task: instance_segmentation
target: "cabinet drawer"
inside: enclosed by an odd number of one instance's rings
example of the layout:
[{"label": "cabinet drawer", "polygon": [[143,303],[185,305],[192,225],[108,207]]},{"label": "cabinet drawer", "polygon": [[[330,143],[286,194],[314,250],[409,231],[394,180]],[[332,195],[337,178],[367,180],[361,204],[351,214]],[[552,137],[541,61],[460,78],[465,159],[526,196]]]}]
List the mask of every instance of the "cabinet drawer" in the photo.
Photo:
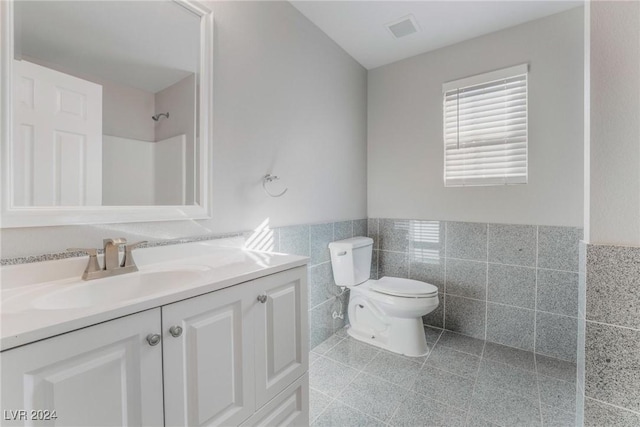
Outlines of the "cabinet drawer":
[{"label": "cabinet drawer", "polygon": [[241,425],[241,427],[276,426],[309,426],[309,398],[308,371],[306,373],[254,414],[251,418]]}]

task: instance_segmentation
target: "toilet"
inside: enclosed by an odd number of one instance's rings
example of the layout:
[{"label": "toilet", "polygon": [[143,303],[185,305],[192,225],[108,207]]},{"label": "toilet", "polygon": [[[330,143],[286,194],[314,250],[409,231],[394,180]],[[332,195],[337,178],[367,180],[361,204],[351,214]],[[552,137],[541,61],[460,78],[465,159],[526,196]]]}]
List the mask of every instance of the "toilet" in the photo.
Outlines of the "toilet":
[{"label": "toilet", "polygon": [[415,280],[392,277],[383,277],[378,280],[370,279],[370,274],[373,240],[367,237],[356,237],[329,243],[335,285],[350,289],[348,308],[350,327],[347,332],[351,337],[396,353],[414,357],[427,355],[428,350],[423,327],[422,317],[436,309],[439,305],[438,290],[434,285]]}]

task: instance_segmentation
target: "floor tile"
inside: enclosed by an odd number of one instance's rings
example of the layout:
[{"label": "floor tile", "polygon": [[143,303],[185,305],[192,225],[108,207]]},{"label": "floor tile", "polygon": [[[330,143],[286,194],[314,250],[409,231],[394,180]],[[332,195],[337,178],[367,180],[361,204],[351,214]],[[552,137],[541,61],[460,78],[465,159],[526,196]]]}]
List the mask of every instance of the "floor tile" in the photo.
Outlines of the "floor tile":
[{"label": "floor tile", "polygon": [[317,360],[321,357],[318,353],[312,352],[310,352],[309,355],[309,365],[311,365]]},{"label": "floor tile", "polygon": [[537,400],[533,401],[526,398],[509,393],[503,390],[499,390],[488,388],[480,389],[476,388],[470,408],[470,419],[478,417],[497,424],[510,427],[521,426],[540,426],[541,422],[539,404]]},{"label": "floor tile", "polygon": [[333,398],[326,395],[312,388],[311,388],[309,392],[310,416],[309,414],[310,422],[313,422],[318,415],[325,409],[326,409],[333,400]]},{"label": "floor tile", "polygon": [[348,337],[348,335],[347,331],[348,327],[344,327],[339,329],[335,332],[335,334],[336,336],[344,338]]},{"label": "floor tile", "polygon": [[575,413],[576,409],[576,387],[575,383],[571,383],[549,377],[542,375],[538,375],[538,380],[541,403],[552,407],[564,412]]},{"label": "floor tile", "polygon": [[442,345],[463,352],[478,356],[482,355],[484,344],[483,340],[474,338],[464,335],[449,331],[444,331],[438,342],[438,345]]},{"label": "floor tile", "polygon": [[425,366],[430,366],[466,377],[474,378],[477,374],[479,364],[481,359],[479,357],[457,351],[450,348],[441,346],[438,344],[431,352],[426,362]]},{"label": "floor tile", "polygon": [[520,369],[507,365],[489,360],[485,359],[481,363],[476,385],[476,389],[497,389],[506,391],[531,399],[538,400],[538,391],[536,373]]},{"label": "floor tile", "polygon": [[422,365],[422,361],[413,361],[409,358],[384,351],[380,351],[374,358],[365,368],[364,372],[384,379],[402,387],[408,388],[412,385],[421,369]]},{"label": "floor tile", "polygon": [[324,354],[332,348],[337,344],[342,341],[342,338],[334,334],[314,348],[313,347],[312,351],[319,354]]},{"label": "floor tile", "polygon": [[362,369],[378,354],[379,349],[352,339],[345,339],[336,345],[324,355],[327,357],[357,369]]},{"label": "floor tile", "polygon": [[544,375],[570,382],[575,382],[577,370],[575,363],[570,362],[537,354],[535,355],[538,374]]},{"label": "floor tile", "polygon": [[312,425],[314,427],[370,427],[383,427],[385,424],[366,415],[339,402],[335,401],[322,412]]},{"label": "floor tile", "polygon": [[504,346],[499,344],[487,342],[484,351],[483,358],[492,360],[512,366],[530,371],[536,371],[534,354],[530,351],[526,351],[511,347]]},{"label": "floor tile", "polygon": [[389,420],[400,403],[402,402],[407,390],[383,380],[361,372],[357,377],[337,398],[337,400],[349,406],[361,411],[385,422]]},{"label": "floor tile", "polygon": [[441,402],[461,410],[466,410],[471,401],[475,380],[474,378],[462,377],[449,372],[442,371],[426,364],[425,367],[418,374],[412,387],[412,390],[434,400]]},{"label": "floor tile", "polygon": [[337,396],[357,375],[358,371],[326,358],[320,357],[310,368],[310,387],[314,388],[321,392],[333,397]]},{"label": "floor tile", "polygon": [[541,405],[542,417],[544,427],[572,427],[576,425],[576,417],[575,413],[571,413],[559,411],[557,408],[553,408],[543,404]]},{"label": "floor tile", "polygon": [[402,427],[435,426],[463,426],[465,419],[465,413],[438,402],[428,399],[421,395],[411,392],[409,392],[405,397],[403,402],[394,415],[389,424],[393,426]]},{"label": "floor tile", "polygon": [[479,416],[475,415],[472,417],[468,416],[467,419],[466,426],[469,427],[502,427],[492,422],[491,422],[478,417]]}]

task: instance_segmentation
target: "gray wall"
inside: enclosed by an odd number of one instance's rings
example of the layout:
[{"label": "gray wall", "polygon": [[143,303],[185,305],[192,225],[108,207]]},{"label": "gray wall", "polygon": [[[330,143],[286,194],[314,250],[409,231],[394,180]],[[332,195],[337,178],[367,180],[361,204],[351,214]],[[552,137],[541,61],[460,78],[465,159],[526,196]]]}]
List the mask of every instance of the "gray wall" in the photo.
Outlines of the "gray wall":
[{"label": "gray wall", "polygon": [[[566,226],[583,226],[583,9],[578,8],[381,67],[369,72],[368,113],[368,213],[369,217],[412,218]],[[529,181],[527,185],[452,188],[443,186],[442,83],[452,80],[522,63],[529,63]]]},{"label": "gray wall", "polygon": [[575,363],[578,320],[578,244],[583,235],[581,228],[526,225],[518,225],[368,218],[368,236],[375,238],[372,277],[395,276],[425,281],[438,287],[440,292],[440,307],[424,318],[425,324],[447,329],[478,338]]},{"label": "gray wall", "polygon": [[580,297],[578,354],[578,425],[595,426],[640,426],[640,271],[640,17],[640,2],[590,2],[587,8],[586,25],[591,31],[586,43],[586,66],[590,80],[586,88],[590,93],[590,104],[586,110],[586,169],[588,178],[585,188],[585,244],[581,245]]},{"label": "gray wall", "polygon": [[[132,224],[107,224],[84,226],[2,229],[2,258],[63,251],[67,247],[100,247],[104,237],[120,235],[134,240],[168,238],[253,229],[266,220],[273,226],[366,218],[366,70],[287,2],[230,2],[209,2],[215,13],[213,140],[213,218],[207,221],[152,222]],[[261,177],[268,172],[279,175],[289,191],[284,197],[275,199],[265,195],[261,187]]]}]

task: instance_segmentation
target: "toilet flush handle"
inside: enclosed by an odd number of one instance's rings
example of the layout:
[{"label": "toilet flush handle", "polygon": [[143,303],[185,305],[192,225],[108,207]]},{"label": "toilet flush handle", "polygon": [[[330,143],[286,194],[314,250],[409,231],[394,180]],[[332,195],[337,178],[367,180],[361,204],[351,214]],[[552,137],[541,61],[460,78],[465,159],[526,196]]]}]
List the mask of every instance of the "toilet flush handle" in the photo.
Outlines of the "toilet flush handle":
[{"label": "toilet flush handle", "polygon": [[347,251],[340,251],[342,252],[338,252],[337,255],[338,256],[343,256],[347,254]]}]

